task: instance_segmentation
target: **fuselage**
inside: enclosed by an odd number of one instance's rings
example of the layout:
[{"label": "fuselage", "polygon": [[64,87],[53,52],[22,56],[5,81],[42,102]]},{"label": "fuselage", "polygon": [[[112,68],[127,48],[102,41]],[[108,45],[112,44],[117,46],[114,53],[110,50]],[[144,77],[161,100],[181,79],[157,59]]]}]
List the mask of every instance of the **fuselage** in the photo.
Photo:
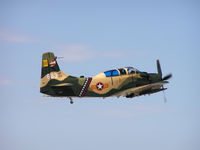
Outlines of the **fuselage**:
[{"label": "fuselage", "polygon": [[78,77],[71,76],[62,72],[59,67],[56,60],[57,59],[52,52],[48,52],[43,54],[42,59],[41,81],[40,88],[40,92],[50,96],[57,97],[105,97],[114,96],[118,97],[123,96],[129,98],[142,95],[155,93],[167,89],[162,87],[164,84],[168,83],[167,79],[171,78],[172,75],[170,74],[162,78],[162,73],[160,65],[159,60],[157,60],[157,67],[158,73],[152,73],[142,72],[132,67],[127,67],[116,69],[111,70],[100,73],[93,77],[89,77],[87,78],[82,76]]},{"label": "fuselage", "polygon": [[124,68],[116,69],[100,73],[93,77],[86,78],[84,77],[79,77],[79,78],[71,76],[66,76],[63,80],[59,80],[55,77],[59,77],[59,73],[55,72],[51,72],[49,76],[52,76],[56,78],[50,80],[43,90],[43,88],[41,88],[41,92],[48,95],[59,97],[67,96],[70,97],[108,97],[113,95],[116,93],[132,88],[157,82],[161,80],[160,76],[157,74],[151,73],[141,72],[131,67],[126,67]]}]

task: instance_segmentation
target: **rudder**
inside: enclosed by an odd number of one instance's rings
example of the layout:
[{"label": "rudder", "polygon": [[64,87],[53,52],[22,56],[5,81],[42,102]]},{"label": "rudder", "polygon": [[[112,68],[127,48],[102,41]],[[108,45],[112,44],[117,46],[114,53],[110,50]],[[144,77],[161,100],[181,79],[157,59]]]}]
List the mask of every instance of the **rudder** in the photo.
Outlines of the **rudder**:
[{"label": "rudder", "polygon": [[59,65],[58,67],[57,60],[56,62],[57,56],[56,58],[52,52],[46,52],[48,53],[44,53],[42,57],[42,63],[41,78],[42,78],[46,75],[51,73],[52,72],[59,72],[60,70]]}]

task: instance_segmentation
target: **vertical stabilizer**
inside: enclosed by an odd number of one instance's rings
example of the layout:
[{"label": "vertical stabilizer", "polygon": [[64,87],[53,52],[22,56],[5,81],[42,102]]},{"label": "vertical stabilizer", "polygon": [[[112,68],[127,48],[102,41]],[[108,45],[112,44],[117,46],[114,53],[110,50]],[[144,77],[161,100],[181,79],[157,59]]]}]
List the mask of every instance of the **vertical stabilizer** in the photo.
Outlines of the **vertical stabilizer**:
[{"label": "vertical stabilizer", "polygon": [[[57,59],[52,52],[47,52],[42,55],[42,62],[41,75],[41,79],[40,90],[42,93],[46,93],[45,92],[50,90],[49,86],[51,86],[51,85],[56,83],[62,81],[68,77],[69,75],[66,74],[61,71],[57,63],[56,59]],[[53,81],[50,84],[50,82],[52,79]]]},{"label": "vertical stabilizer", "polygon": [[56,58],[52,52],[46,52],[48,53],[44,53],[42,57],[42,65],[41,78],[42,78],[46,75],[51,73],[52,72],[59,72],[60,70],[59,65],[58,67],[57,60],[56,62],[57,56]]}]

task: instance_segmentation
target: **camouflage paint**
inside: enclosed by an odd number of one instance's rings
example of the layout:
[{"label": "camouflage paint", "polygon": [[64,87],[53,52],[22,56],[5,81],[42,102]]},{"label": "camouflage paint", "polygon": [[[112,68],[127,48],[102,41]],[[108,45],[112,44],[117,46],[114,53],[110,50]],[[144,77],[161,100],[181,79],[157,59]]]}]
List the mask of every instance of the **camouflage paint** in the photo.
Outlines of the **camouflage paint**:
[{"label": "camouflage paint", "polygon": [[[120,75],[120,71],[117,69],[119,76],[106,77],[104,73],[100,73],[92,78],[78,77],[74,77],[66,74],[61,71],[57,63],[57,56],[56,58],[52,52],[48,52],[43,54],[42,59],[42,66],[41,77],[40,92],[51,96],[60,97],[84,97],[82,96],[89,97],[103,97],[114,96],[124,91],[128,91],[129,89],[133,89],[142,86],[147,85],[158,82],[162,82],[162,77],[160,65],[157,64],[160,73],[156,73],[136,72],[129,74],[127,68],[123,68],[127,74]],[[161,86],[157,86],[154,90],[148,89],[140,92],[141,95],[145,94],[149,94],[163,90]],[[130,92],[124,96],[128,97],[134,97],[134,93],[132,96]]]}]

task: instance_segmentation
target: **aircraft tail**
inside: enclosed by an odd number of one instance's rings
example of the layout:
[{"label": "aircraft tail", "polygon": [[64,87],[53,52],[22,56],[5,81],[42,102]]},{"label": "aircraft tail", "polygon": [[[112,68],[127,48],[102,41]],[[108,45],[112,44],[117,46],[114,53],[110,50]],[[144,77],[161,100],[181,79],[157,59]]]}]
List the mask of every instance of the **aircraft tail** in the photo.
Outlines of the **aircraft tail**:
[{"label": "aircraft tail", "polygon": [[[47,52],[42,55],[42,62],[41,75],[41,79],[40,90],[43,94],[44,92],[42,91],[45,91],[49,88],[47,87],[51,84],[48,84],[51,80],[54,80],[53,82],[55,83],[55,80],[57,81],[62,81],[70,75],[68,75],[66,74],[61,71],[58,65],[56,59],[58,58],[51,52]],[[54,83],[50,83],[52,84]]]},{"label": "aircraft tail", "polygon": [[44,53],[42,57],[42,63],[41,78],[42,78],[46,75],[51,73],[52,72],[59,72],[60,70],[59,65],[58,67],[57,60],[56,62],[57,56],[56,58],[52,52],[46,52],[48,53]]}]

